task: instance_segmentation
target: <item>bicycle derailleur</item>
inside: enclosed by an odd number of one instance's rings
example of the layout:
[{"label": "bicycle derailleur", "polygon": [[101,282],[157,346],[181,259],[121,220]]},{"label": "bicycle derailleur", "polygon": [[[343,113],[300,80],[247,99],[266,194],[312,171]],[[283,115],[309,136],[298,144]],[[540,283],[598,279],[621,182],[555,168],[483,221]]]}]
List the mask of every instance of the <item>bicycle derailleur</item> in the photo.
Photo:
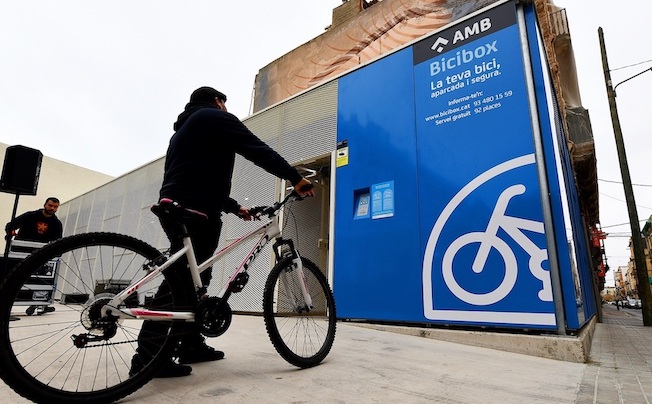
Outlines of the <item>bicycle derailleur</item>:
[{"label": "bicycle derailleur", "polygon": [[80,316],[81,325],[89,332],[84,334],[75,334],[71,335],[72,343],[78,348],[85,348],[89,343],[96,342],[107,341],[116,335],[118,327],[118,317],[106,316],[102,317],[102,308],[111,301],[115,295],[109,293],[99,294],[93,297],[86,302]]}]

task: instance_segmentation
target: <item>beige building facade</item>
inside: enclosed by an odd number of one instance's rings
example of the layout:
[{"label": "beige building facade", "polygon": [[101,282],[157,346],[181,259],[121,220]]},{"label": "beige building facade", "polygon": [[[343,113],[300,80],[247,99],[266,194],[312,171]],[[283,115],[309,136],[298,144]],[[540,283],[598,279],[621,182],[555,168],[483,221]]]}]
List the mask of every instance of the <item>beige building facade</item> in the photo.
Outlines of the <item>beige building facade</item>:
[{"label": "beige building facade", "polygon": [[615,292],[616,300],[623,300],[627,297],[628,291],[631,287],[630,288],[629,283],[628,266],[620,266],[614,271],[615,288]]},{"label": "beige building facade", "polygon": [[[42,208],[46,199],[51,196],[56,197],[63,203],[92,190],[114,179],[114,177],[49,157],[43,156],[40,173],[37,192],[36,196],[26,195],[20,195],[17,208],[16,215]],[[0,196],[0,221],[3,227],[10,221],[16,198],[15,194],[2,192]],[[4,162],[6,150],[9,145],[0,142],[0,161]],[[4,236],[0,241],[0,247],[4,253],[5,243]]]}]

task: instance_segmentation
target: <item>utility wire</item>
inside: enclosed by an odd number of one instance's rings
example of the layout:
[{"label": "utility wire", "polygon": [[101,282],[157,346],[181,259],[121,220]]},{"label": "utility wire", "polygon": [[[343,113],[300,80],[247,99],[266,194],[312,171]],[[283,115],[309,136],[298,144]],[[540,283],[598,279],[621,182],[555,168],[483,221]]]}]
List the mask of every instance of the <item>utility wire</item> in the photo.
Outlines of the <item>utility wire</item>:
[{"label": "utility wire", "polygon": [[[629,222],[625,222],[625,223],[616,224],[612,225],[602,226],[599,228],[604,229],[606,228],[617,227],[631,224]],[[645,220],[639,220],[639,223],[642,223],[647,222],[647,219],[643,219]]]},{"label": "utility wire", "polygon": [[643,61],[629,65],[624,66],[612,69],[609,70],[611,71],[615,71],[623,69],[640,65],[645,63],[652,62],[652,59],[644,61]]},{"label": "utility wire", "polygon": [[[626,203],[626,201],[603,193],[599,192],[599,194],[605,197],[621,202]],[[637,208],[652,209],[652,207],[649,207],[641,205],[636,204],[636,206]]]},{"label": "utility wire", "polygon": [[[598,179],[598,181],[600,181],[610,183],[622,184],[622,181],[616,181],[610,180]],[[652,187],[652,184],[631,184],[632,186],[651,187]]]}]

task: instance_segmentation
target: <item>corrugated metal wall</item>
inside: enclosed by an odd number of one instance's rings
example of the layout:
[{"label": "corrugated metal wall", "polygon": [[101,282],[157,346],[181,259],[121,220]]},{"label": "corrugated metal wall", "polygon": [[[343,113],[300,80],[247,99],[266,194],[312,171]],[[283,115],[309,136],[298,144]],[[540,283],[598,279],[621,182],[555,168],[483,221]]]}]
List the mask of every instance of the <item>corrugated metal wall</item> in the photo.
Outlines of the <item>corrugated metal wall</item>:
[{"label": "corrugated metal wall", "polygon": [[[163,175],[164,157],[122,176],[90,192],[63,204],[59,210],[59,216],[64,225],[64,236],[89,232],[115,232],[130,235],[142,240],[162,251],[170,246],[157,218],[148,209],[156,202]],[[326,84],[299,95],[246,119],[244,123],[250,130],[276,150],[293,165],[311,161],[330,154],[336,148],[337,108],[337,80]],[[235,165],[231,196],[245,206],[267,205],[277,200],[280,193],[281,182],[252,163],[238,156]],[[302,254],[319,264],[320,254],[317,245],[323,225],[328,232],[328,223],[324,224],[321,216],[322,200],[319,187],[317,197],[296,205],[297,224],[290,222],[288,235],[294,237],[298,234]],[[266,248],[251,268],[249,283],[242,293],[233,296],[230,303],[234,310],[260,312],[263,284],[272,263],[271,248]],[[209,290],[210,295],[218,293],[255,242],[251,242],[214,264],[213,277]],[[244,222],[232,215],[226,215],[220,241],[222,246],[246,233],[261,223]],[[58,275],[65,277],[65,270]],[[327,268],[321,268],[327,273]]]}]

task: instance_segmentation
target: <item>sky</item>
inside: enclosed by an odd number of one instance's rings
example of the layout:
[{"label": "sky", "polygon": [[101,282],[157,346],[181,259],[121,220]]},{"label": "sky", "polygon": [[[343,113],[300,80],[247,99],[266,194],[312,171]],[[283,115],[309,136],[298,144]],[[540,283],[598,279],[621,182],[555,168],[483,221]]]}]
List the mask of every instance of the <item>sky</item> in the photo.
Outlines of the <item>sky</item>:
[{"label": "sky", "polygon": [[[251,0],[246,2],[205,0],[73,1],[20,1],[0,0],[0,142],[12,145],[19,144],[38,149],[46,156],[114,176],[124,174],[164,155],[177,116],[182,110],[192,90],[203,85],[212,86],[227,94],[229,111],[242,118],[250,115],[255,75],[260,69],[289,51],[321,34],[331,22],[332,11],[342,0]],[[649,42],[649,17],[652,13],[652,1],[648,0],[554,0],[555,5],[566,9],[576,61],[582,104],[590,113],[598,163],[601,226],[609,235],[605,243],[608,262],[612,269],[627,264],[629,228],[627,211],[604,82],[597,30],[602,26],[614,85],[652,66],[652,47]],[[652,91],[652,72],[647,72],[617,88],[617,103],[639,217],[642,222],[652,215],[652,171],[649,166],[651,113],[648,94]],[[607,282],[614,282],[610,271]]]},{"label": "sky", "polygon": [[228,110],[242,119],[249,115],[255,76],[260,69],[291,50],[319,35],[331,24],[332,12],[342,1],[266,0],[235,1],[193,0],[85,1],[81,0],[27,1],[0,0],[0,143],[20,144],[40,150],[44,155],[114,176],[123,174],[164,155],[172,132],[172,125],[194,89],[206,85],[215,87],[228,95]]}]

